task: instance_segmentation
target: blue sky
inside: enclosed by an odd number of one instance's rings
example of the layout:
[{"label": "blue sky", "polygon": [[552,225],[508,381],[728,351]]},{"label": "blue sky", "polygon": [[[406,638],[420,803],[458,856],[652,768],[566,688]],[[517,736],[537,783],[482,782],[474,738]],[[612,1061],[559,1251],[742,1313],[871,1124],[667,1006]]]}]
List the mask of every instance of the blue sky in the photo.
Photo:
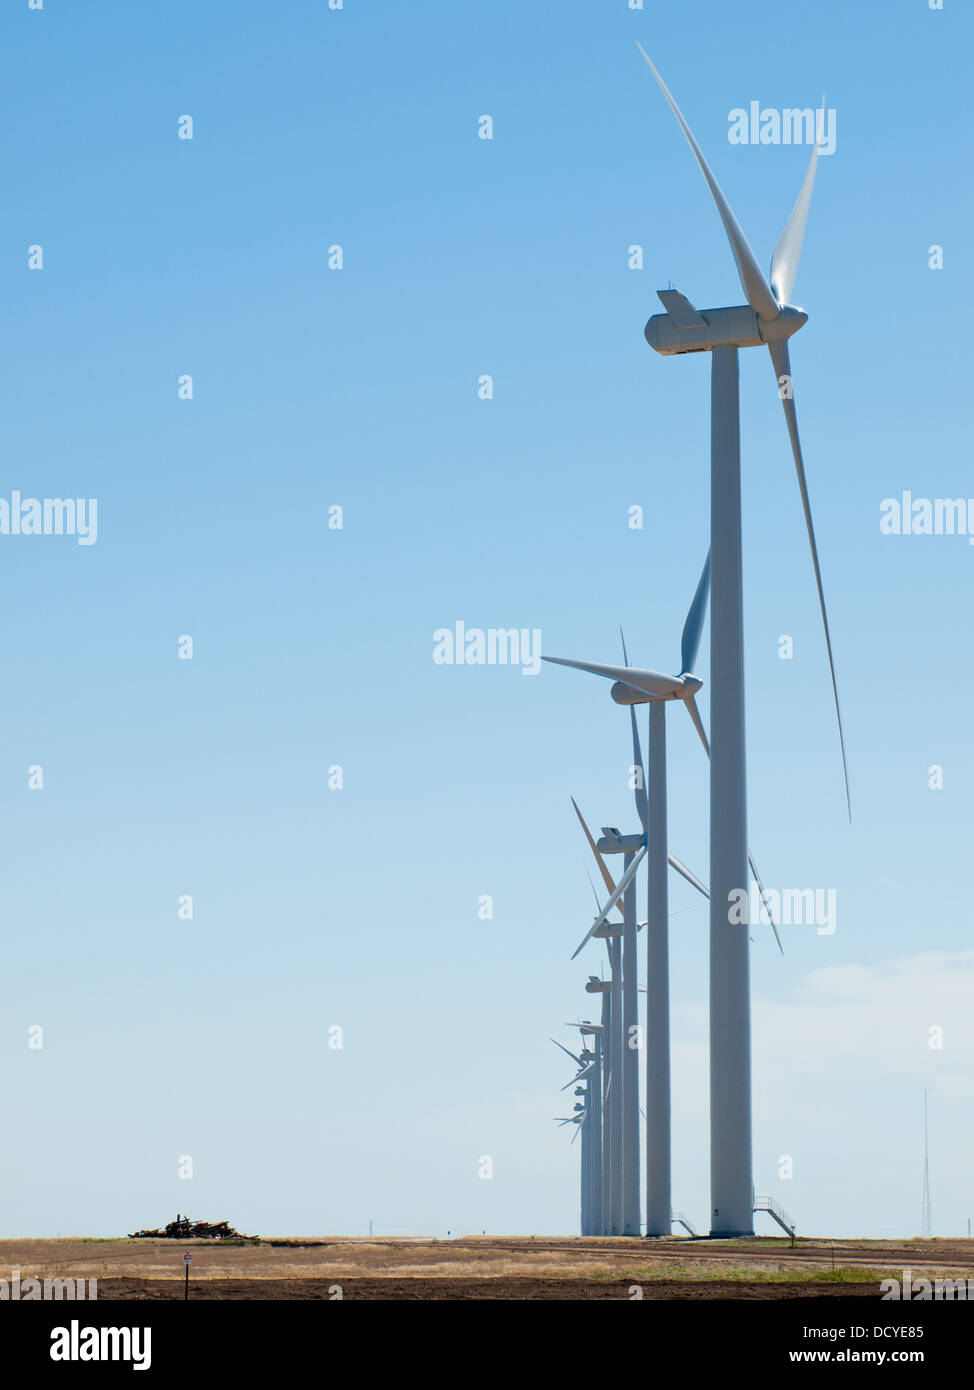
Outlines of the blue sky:
[{"label": "blue sky", "polygon": [[[3,8],[1,288],[6,314],[1,495],[98,498],[98,541],[0,535],[5,651],[0,758],[3,935],[1,1080],[11,1142],[0,1162],[0,1232],[114,1234],[185,1212],[264,1233],[568,1231],[577,1220],[577,1150],[552,1123],[567,1074],[548,1038],[590,1003],[582,988],[599,955],[568,959],[592,918],[572,793],[591,822],[633,828],[627,720],[601,683],[564,671],[433,664],[433,631],[447,625],[541,628],[546,652],[614,661],[622,622],[634,662],[669,669],[708,541],[708,361],[656,357],[642,334],[669,282],[702,307],[740,301],[734,266],[703,180],[635,45],[642,41],[676,95],[765,267],[805,174],[806,149],[728,143],[733,107],[834,106],[838,149],[821,163],[795,296],[811,315],[791,354],[849,746],[854,822],[848,827],[821,625],[788,442],[764,353],[741,354],[750,841],[769,886],[836,888],[838,930],[790,929],[784,959],[755,931],[755,1180],[812,1232],[910,1235],[919,1228],[921,1091],[929,1088],[934,1231],[966,1231],[974,1074],[968,893],[973,665],[966,647],[974,555],[964,536],[882,536],[881,500],[971,494],[966,301],[971,296],[968,65],[974,22],[958,0],[794,3],[482,4],[168,3],[26,1]],[[704,1225],[707,1206],[706,913],[698,907],[673,919],[674,1205]],[[707,769],[687,720],[669,719],[671,848],[706,875]],[[179,635],[194,637],[194,660],[177,659]],[[179,895],[193,895],[193,921],[177,919]]]}]

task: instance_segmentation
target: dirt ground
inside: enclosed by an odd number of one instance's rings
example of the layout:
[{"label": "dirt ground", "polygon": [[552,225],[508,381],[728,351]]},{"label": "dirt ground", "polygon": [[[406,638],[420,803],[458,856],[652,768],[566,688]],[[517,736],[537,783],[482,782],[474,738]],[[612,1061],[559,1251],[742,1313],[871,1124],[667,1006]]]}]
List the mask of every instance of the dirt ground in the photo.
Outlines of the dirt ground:
[{"label": "dirt ground", "polygon": [[768,1299],[878,1297],[880,1279],[910,1269],[913,1277],[974,1277],[974,1240],[897,1241],[830,1241],[758,1238],[743,1241],[612,1239],[469,1236],[450,1240],[376,1238],[271,1238],[252,1244],[206,1241],[64,1239],[54,1240],[0,1240],[0,1278],[25,1277],[97,1278],[99,1299],[183,1299],[184,1251],[192,1253],[190,1292],[191,1299],[298,1300],[358,1299],[479,1300],[559,1300],[628,1299],[637,1284],[644,1299]]},{"label": "dirt ground", "polygon": [[[633,1293],[629,1280],[597,1282],[572,1279],[550,1280],[503,1277],[481,1280],[388,1278],[346,1281],[341,1285],[343,1300],[487,1301],[492,1300],[629,1300]],[[879,1283],[821,1284],[811,1295],[807,1283],[750,1283],[742,1281],[698,1281],[692,1282],[656,1281],[640,1285],[643,1299],[659,1300],[718,1299],[750,1299],[773,1300],[816,1297],[880,1296]],[[215,1280],[189,1284],[191,1300],[255,1300],[276,1299],[294,1301],[328,1300],[335,1297],[333,1284],[323,1279],[293,1280]],[[164,1281],[114,1279],[98,1283],[98,1300],[170,1300],[184,1298],[183,1285]]]}]

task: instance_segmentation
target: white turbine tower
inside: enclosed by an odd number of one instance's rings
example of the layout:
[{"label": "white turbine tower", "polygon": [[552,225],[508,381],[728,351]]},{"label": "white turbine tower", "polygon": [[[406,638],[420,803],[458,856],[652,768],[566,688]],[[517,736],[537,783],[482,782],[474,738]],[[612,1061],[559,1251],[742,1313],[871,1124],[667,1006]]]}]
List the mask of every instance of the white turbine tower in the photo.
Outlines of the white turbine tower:
[{"label": "white turbine tower", "polygon": [[[645,51],[639,48],[676,117],[703,174],[724,225],[748,305],[699,311],[676,289],[657,292],[667,312],[651,318],[644,329],[648,343],[663,356],[708,350],[712,355],[711,417],[711,539],[713,602],[711,633],[712,745],[711,769],[710,1076],[711,1100],[711,1232],[716,1235],[753,1233],[750,1015],[748,925],[729,922],[731,895],[747,888],[747,851],[738,349],[764,345],[769,347],[792,448],[824,626],[841,746],[847,805],[851,811],[844,741],[828,621],[797,422],[787,340],[807,322],[807,314],[790,302],[801,251],[818,158],[817,140],[799,196],[774,253],[769,284],[681,111]],[[690,705],[694,689],[680,696]]]}]

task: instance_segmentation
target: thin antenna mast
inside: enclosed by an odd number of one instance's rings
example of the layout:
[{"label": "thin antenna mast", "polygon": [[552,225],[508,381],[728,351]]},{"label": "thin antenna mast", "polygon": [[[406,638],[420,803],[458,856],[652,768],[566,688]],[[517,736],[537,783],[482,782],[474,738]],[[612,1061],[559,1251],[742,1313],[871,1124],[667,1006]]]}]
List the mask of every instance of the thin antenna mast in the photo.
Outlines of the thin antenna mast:
[{"label": "thin antenna mast", "polygon": [[923,1181],[921,1223],[921,1237],[927,1239],[932,1238],[932,1221],[929,1178],[928,1127],[927,1120],[927,1093],[926,1088],[923,1093]]}]

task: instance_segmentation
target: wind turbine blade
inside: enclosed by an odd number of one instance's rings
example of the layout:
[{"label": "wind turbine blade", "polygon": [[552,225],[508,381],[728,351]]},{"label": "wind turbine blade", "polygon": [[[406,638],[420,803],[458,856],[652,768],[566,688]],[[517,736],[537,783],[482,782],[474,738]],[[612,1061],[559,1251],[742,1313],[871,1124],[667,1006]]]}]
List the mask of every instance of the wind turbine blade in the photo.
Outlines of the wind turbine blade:
[{"label": "wind turbine blade", "polygon": [[[781,305],[790,304],[804,237],[819,155],[818,132],[816,128],[814,146],[809,165],[798,198],[776,248],[772,260],[770,280],[772,291]],[[824,118],[824,98],[823,94],[823,122]]]},{"label": "wind turbine blade", "polygon": [[647,851],[647,846],[643,845],[634,855],[631,863],[612,893],[605,906],[595,920],[592,926],[572,955],[571,959],[575,959],[600,926],[604,923],[613,907],[625,892],[635,876],[636,871]]},{"label": "wind turbine blade", "polygon": [[[633,744],[633,767],[637,772],[637,783],[634,789],[636,808],[644,833],[648,832],[648,802],[645,784],[645,773],[640,744],[636,711],[634,706],[630,706],[631,729]],[[628,669],[629,663],[623,631],[620,625],[620,635],[622,642],[624,661]]]},{"label": "wind turbine blade", "polygon": [[[748,857],[751,871],[756,882],[781,954],[784,955],[783,948],[765,890],[752,855],[748,850]],[[703,743],[706,753],[710,756],[709,744],[694,700],[692,696],[686,702],[689,711]],[[683,868],[670,855],[670,862],[679,872],[683,872]],[[697,885],[702,889],[702,885]]]},{"label": "wind turbine blade", "polygon": [[782,943],[776,926],[767,895],[752,854],[748,850],[748,859],[751,872],[757,884],[762,901],[777,942],[780,954],[784,955]]},{"label": "wind turbine blade", "polygon": [[709,549],[704,567],[687,616],[682,636],[681,649],[681,668],[683,673],[692,673],[696,661],[709,594],[711,570],[711,557]]},{"label": "wind turbine blade", "polygon": [[600,907],[599,898],[587,866],[586,864],[585,869],[586,876],[590,884],[596,903],[597,908]]},{"label": "wind turbine blade", "polygon": [[851,802],[845,744],[827,611],[811,512],[794,400],[789,351],[787,340],[768,344],[779,386],[783,377],[787,378],[788,391],[782,401],[793,453],[812,558],[825,635],[839,733],[848,815],[851,824]]},{"label": "wind turbine blade", "polygon": [[694,696],[690,695],[684,702],[693,723],[697,731],[708,757],[710,756],[710,746]]},{"label": "wind turbine blade", "polygon": [[624,663],[628,668],[629,664],[624,634],[622,627],[620,625],[620,637],[623,650]]},{"label": "wind turbine blade", "polygon": [[[637,784],[634,789],[636,808],[644,833],[648,831],[648,802],[645,784],[645,771],[641,752],[636,711],[634,706],[630,706],[631,727],[633,744],[633,767],[638,770]],[[620,637],[622,642],[624,661],[628,669],[629,663],[623,630],[620,625]]]},{"label": "wind turbine blade", "polygon": [[751,248],[704,155],[683,115],[659,73],[641,45],[636,44],[665,96],[681,127],[708,185],[720,215],[734,256],[742,286],[749,304],[764,321],[772,321],[779,316],[780,308],[764,276]]},{"label": "wind turbine blade", "polygon": [[575,1132],[572,1138],[571,1143],[573,1145],[581,1131],[581,1125],[577,1123]]},{"label": "wind turbine blade", "polygon": [[[683,913],[690,910],[694,910],[701,905],[695,903],[678,909],[672,909],[668,911],[667,916],[670,917]],[[641,929],[648,927],[648,921],[644,921],[637,924],[638,928]],[[645,991],[645,987],[639,986],[640,990]]]},{"label": "wind turbine blade", "polygon": [[551,1038],[550,1041],[552,1041],[556,1047],[560,1048],[565,1053],[580,1066],[582,1065],[580,1057],[570,1051],[555,1039]]},{"label": "wind turbine blade", "polygon": [[635,706],[630,706],[631,725],[633,744],[633,765],[637,782],[634,790],[636,808],[644,833],[648,832],[648,801],[645,783],[645,770],[643,764],[636,711]]},{"label": "wind turbine blade", "polygon": [[665,697],[673,695],[680,690],[683,684],[680,677],[645,669],[542,656],[542,660],[552,664],[557,664],[584,671],[626,684],[638,692],[655,697]]},{"label": "wind turbine blade", "polygon": [[572,803],[587,840],[596,859],[607,890],[611,893],[615,891],[615,885],[604,859],[594,840],[575,800],[571,798]]},{"label": "wind turbine blade", "polygon": [[668,863],[705,897],[710,899],[710,892],[702,882],[684,865],[671,853],[668,853]]},{"label": "wind turbine blade", "polygon": [[594,1063],[587,1065],[570,1081],[560,1089],[563,1091],[576,1084],[580,1081],[588,1078],[592,1073],[594,1069]]}]

